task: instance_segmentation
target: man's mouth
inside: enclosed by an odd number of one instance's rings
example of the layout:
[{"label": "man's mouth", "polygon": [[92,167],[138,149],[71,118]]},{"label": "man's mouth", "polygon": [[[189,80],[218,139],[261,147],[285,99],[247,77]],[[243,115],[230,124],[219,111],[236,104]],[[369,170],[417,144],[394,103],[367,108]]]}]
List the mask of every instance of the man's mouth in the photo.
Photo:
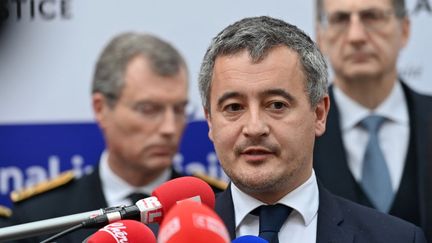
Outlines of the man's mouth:
[{"label": "man's mouth", "polygon": [[254,162],[261,162],[269,158],[269,157],[274,155],[274,153],[270,150],[266,148],[260,147],[251,147],[247,148],[240,153],[241,157],[243,157],[247,160],[245,161]]},{"label": "man's mouth", "polygon": [[151,154],[158,156],[170,156],[174,153],[173,149],[174,150],[171,146],[153,146],[148,150],[152,153]]}]

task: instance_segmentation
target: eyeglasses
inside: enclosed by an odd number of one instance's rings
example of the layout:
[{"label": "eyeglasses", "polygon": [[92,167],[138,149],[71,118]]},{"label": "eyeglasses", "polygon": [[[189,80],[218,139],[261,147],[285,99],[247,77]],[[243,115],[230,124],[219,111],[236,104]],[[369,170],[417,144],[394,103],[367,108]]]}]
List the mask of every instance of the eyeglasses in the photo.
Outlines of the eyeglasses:
[{"label": "eyeglasses", "polygon": [[166,105],[161,103],[151,102],[141,102],[134,104],[130,107],[134,112],[138,114],[144,119],[151,121],[159,122],[165,114],[167,110],[171,110],[174,117],[175,121],[182,121],[186,119],[186,111],[187,103],[183,102],[178,104],[170,105]]},{"label": "eyeglasses", "polygon": [[331,13],[324,17],[321,23],[330,30],[334,31],[336,33],[341,33],[345,31],[349,28],[352,16],[353,15],[357,15],[360,21],[366,30],[376,32],[382,30],[386,25],[389,21],[391,16],[396,13],[391,9],[385,10],[374,8],[369,9],[361,10],[357,12],[350,12],[338,11]]},{"label": "eyeglasses", "polygon": [[119,103],[116,95],[112,94],[105,94],[106,99],[108,104],[112,107],[117,103],[125,106],[143,119],[148,121],[155,122],[160,122],[162,118],[165,114],[167,110],[170,110],[173,114],[176,122],[184,122],[187,118],[187,113],[188,103],[187,101],[179,102],[175,104],[166,104],[153,101],[142,101],[134,103],[130,102]]}]

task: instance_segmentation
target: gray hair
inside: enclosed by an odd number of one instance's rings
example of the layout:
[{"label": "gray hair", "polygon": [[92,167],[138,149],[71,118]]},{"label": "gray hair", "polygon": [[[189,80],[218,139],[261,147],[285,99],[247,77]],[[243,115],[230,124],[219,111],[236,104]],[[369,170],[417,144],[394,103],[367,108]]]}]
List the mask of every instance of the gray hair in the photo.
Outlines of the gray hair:
[{"label": "gray hair", "polygon": [[[397,17],[400,19],[405,18],[403,17],[407,16],[407,11],[405,3],[405,0],[391,0],[395,13],[396,17]],[[323,22],[325,18],[324,5],[324,0],[316,0],[316,21],[319,22]]]},{"label": "gray hair", "polygon": [[310,37],[297,27],[281,20],[265,16],[257,17],[245,18],[227,27],[218,34],[212,41],[204,57],[199,75],[199,87],[203,105],[210,113],[210,92],[213,72],[215,61],[218,56],[229,55],[235,54],[247,49],[254,63],[258,63],[265,58],[272,48],[283,45],[293,50],[298,53],[302,66],[302,70],[306,77],[305,84],[305,90],[308,95],[311,106],[314,107],[320,102],[327,93],[327,87],[328,79],[327,66],[324,58],[317,46]]},{"label": "gray hair", "polygon": [[123,33],[114,37],[103,50],[96,64],[93,78],[92,93],[102,93],[107,99],[109,106],[114,106],[120,95],[125,83],[124,76],[127,66],[132,59],[140,55],[149,60],[151,70],[161,76],[169,77],[178,74],[182,67],[187,69],[185,61],[181,55],[172,45],[161,39],[150,34],[128,33]]}]

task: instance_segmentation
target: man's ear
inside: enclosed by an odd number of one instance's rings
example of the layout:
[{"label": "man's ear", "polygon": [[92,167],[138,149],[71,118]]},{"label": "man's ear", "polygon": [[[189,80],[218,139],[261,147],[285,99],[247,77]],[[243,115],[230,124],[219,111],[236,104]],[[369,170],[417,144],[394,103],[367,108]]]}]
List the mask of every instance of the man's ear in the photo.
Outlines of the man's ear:
[{"label": "man's ear", "polygon": [[316,105],[315,110],[315,115],[316,119],[315,124],[315,135],[318,137],[322,135],[325,131],[326,127],[327,117],[330,107],[330,99],[328,95],[327,95]]},{"label": "man's ear", "polygon": [[205,117],[209,128],[208,135],[209,139],[212,141],[213,141],[212,130],[211,115],[209,110],[205,108],[203,108],[204,110]]},{"label": "man's ear", "polygon": [[107,118],[106,118],[109,107],[107,103],[106,99],[103,94],[99,93],[94,93],[92,96],[92,106],[95,117],[96,120],[100,127],[103,128],[106,126],[106,122],[105,122]]},{"label": "man's ear", "polygon": [[400,48],[402,49],[403,48],[407,45],[410,35],[411,29],[411,23],[409,17],[405,16],[401,21],[401,44]]}]

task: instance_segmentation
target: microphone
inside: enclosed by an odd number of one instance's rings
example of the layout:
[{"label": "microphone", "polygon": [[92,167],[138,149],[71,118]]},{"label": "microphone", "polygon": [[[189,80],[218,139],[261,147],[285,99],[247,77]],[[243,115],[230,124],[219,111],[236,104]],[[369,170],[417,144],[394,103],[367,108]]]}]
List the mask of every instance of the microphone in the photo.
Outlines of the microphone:
[{"label": "microphone", "polygon": [[131,220],[121,220],[110,224],[100,229],[95,233],[88,238],[85,242],[90,243],[116,243],[120,242],[139,243],[156,243],[156,238],[148,226],[137,221]]},{"label": "microphone", "polygon": [[269,243],[268,241],[264,239],[257,236],[249,235],[246,235],[238,237],[231,242],[233,243]]},{"label": "microphone", "polygon": [[126,206],[117,211],[105,213],[105,214],[92,218],[90,218],[82,222],[84,228],[90,228],[99,227],[118,220],[125,219],[131,219],[138,220],[145,224],[154,223],[159,223],[162,221],[163,217],[178,201],[187,200],[191,200],[203,203],[212,208],[214,208],[215,202],[215,197],[212,189],[207,183],[200,179],[190,176],[186,176],[167,181],[153,191],[152,196],[141,200],[137,201],[135,205],[130,206]]},{"label": "microphone", "polygon": [[158,239],[158,243],[182,243],[186,242],[203,243],[229,243],[230,240],[228,232],[224,224],[218,215],[211,209],[207,206],[203,204],[189,200],[179,202],[179,203],[172,207],[172,208],[165,217],[159,229]]},{"label": "microphone", "polygon": [[200,201],[213,209],[215,202],[214,193],[209,185],[200,179],[189,176],[177,178],[164,183],[154,190],[151,197],[140,200],[134,205],[113,207],[65,216],[12,226],[0,228],[0,241],[12,240],[26,238],[43,234],[48,234],[64,230],[72,226],[79,224],[86,228],[100,228],[112,222],[124,219],[132,219],[139,220],[144,223],[161,222],[164,214],[178,201],[185,200],[195,200]]}]

